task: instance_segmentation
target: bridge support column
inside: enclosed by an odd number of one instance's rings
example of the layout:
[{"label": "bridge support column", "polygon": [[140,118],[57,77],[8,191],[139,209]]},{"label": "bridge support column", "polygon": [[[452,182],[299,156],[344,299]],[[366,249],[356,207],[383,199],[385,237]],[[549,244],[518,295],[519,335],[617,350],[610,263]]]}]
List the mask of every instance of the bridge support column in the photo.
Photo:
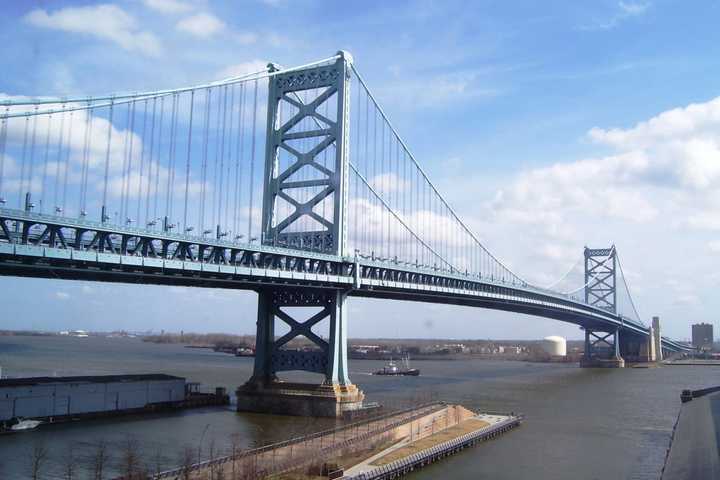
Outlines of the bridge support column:
[{"label": "bridge support column", "polygon": [[584,354],[580,362],[580,366],[584,368],[624,368],[625,362],[620,353],[620,345],[619,330],[605,331],[595,330],[585,327],[585,343]]},{"label": "bridge support column", "polygon": [[[342,291],[318,289],[269,288],[259,291],[255,365],[252,378],[237,390],[238,411],[313,416],[341,416],[343,412],[360,408],[364,397],[363,393],[349,381],[347,354],[347,311],[345,305],[346,294]],[[324,378],[321,384],[305,384],[285,382],[277,378],[278,371],[300,370],[322,374]],[[326,340],[313,331],[313,327],[326,320],[329,322],[329,334]],[[305,337],[313,346],[301,349],[288,347],[289,342],[299,337]],[[290,331],[278,339],[275,335],[275,326],[278,319],[289,326]]]},{"label": "bridge support column", "polygon": [[654,316],[652,319],[653,338],[655,353],[655,361],[660,362],[663,360],[662,340],[660,326],[660,321],[658,316]]}]

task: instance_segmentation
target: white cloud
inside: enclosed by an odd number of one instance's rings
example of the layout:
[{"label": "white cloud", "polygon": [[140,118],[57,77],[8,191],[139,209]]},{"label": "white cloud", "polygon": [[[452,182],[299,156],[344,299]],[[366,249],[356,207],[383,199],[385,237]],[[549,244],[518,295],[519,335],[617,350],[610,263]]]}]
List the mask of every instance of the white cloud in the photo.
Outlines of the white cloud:
[{"label": "white cloud", "polygon": [[720,240],[713,240],[715,241],[708,242],[707,246],[710,251],[714,253],[720,253]]},{"label": "white cloud", "polygon": [[60,300],[66,300],[70,298],[70,294],[66,292],[61,291],[57,291],[56,293],[55,291],[55,297]]},{"label": "white cloud", "polygon": [[152,33],[139,29],[136,19],[114,4],[103,4],[99,5],[80,7],[69,7],[51,12],[41,9],[33,10],[24,17],[26,21],[37,27],[89,35],[111,41],[129,51],[135,51],[152,56],[158,56],[163,51],[160,42]]},{"label": "white cloud", "polygon": [[588,133],[588,137],[596,143],[614,148],[621,151],[641,151],[651,160],[646,169],[646,175],[660,182],[667,182],[694,189],[710,189],[720,187],[720,96],[710,101],[664,112],[629,129],[607,129],[593,128]]},{"label": "white cloud", "polygon": [[618,5],[622,12],[630,16],[641,15],[646,12],[650,5],[649,3],[641,3],[627,2],[619,1]]},{"label": "white cloud", "polygon": [[145,5],[149,8],[156,10],[162,13],[169,14],[185,13],[193,9],[192,4],[177,0],[143,0]]},{"label": "white cloud", "polygon": [[651,5],[650,3],[631,2],[619,1],[617,5],[616,13],[608,18],[602,19],[597,19],[587,24],[582,25],[577,28],[580,30],[592,31],[601,30],[610,30],[616,28],[625,21],[634,17],[639,17],[643,15],[647,12]]},{"label": "white cloud", "polygon": [[409,183],[401,178],[395,173],[384,173],[371,178],[368,182],[372,188],[382,196],[384,197],[390,193],[402,192],[407,190]]},{"label": "white cloud", "polygon": [[208,38],[223,31],[226,27],[225,23],[212,14],[206,12],[203,12],[184,18],[177,23],[176,28],[181,31],[202,38]]},{"label": "white cloud", "polygon": [[257,42],[258,38],[258,35],[252,32],[235,32],[234,35],[235,40],[241,45],[249,45]]},{"label": "white cloud", "polygon": [[[388,84],[380,90],[379,94],[384,97],[389,98],[407,108],[431,108],[441,106],[456,102],[466,102],[479,99],[496,97],[502,93],[498,89],[482,85],[479,74],[475,72],[461,72],[438,75],[430,78],[426,75],[421,73],[412,78],[408,78],[407,72],[399,72],[397,81]],[[432,84],[432,88],[427,87]]]}]

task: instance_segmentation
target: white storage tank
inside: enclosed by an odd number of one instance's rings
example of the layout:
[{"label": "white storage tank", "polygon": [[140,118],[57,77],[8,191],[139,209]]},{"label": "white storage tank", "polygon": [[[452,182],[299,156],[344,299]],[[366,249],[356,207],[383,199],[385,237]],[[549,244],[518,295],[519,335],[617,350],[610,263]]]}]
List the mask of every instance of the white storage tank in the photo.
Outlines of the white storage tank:
[{"label": "white storage tank", "polygon": [[567,355],[567,346],[566,339],[562,337],[558,336],[549,336],[542,339],[541,345],[543,350],[550,355],[555,356],[561,356],[563,357]]}]

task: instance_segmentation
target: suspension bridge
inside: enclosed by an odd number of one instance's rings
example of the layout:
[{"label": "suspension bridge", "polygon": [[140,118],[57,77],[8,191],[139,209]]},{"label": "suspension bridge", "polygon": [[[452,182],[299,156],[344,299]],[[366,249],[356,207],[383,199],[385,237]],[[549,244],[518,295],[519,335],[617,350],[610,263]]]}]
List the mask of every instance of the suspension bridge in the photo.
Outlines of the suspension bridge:
[{"label": "suspension bridge", "polygon": [[[489,252],[438,191],[389,120],[347,52],[292,69],[270,64],[264,70],[187,88],[99,96],[57,97],[0,96],[0,271],[1,275],[255,290],[258,294],[256,353],[253,377],[237,391],[240,409],[334,415],[360,406],[364,394],[348,379],[346,298],[350,296],[461,305],[529,314],[577,324],[586,332],[584,365],[621,366],[625,360],[653,361],[666,352],[685,350],[686,345],[661,336],[658,322],[646,326],[634,306],[616,247],[583,250],[576,266],[550,287],[527,282]],[[278,381],[278,372],[298,369],[324,375],[317,386]],[[316,347],[302,352],[289,347],[289,341],[303,336]]]}]

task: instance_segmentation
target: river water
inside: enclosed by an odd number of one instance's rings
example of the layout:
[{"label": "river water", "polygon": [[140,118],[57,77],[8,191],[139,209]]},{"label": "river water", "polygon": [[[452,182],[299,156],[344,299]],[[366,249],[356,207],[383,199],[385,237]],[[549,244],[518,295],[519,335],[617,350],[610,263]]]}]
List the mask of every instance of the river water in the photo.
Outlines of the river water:
[{"label": "river water", "polygon": [[[411,399],[426,399],[431,395],[447,401],[457,401],[477,410],[522,412],[527,416],[526,423],[496,441],[485,443],[411,475],[410,479],[452,478],[465,479],[658,479],[680,405],[679,394],[683,388],[699,388],[720,384],[720,368],[709,366],[673,366],[609,370],[581,369],[573,364],[533,364],[521,362],[476,360],[458,361],[417,361],[413,366],[421,369],[421,377],[375,377],[368,373],[382,366],[382,362],[359,360],[351,362],[351,379],[363,389],[368,400],[396,404]],[[236,413],[229,409],[199,409],[167,414],[126,417],[45,426],[33,432],[0,436],[0,479],[28,479],[30,452],[40,443],[50,451],[43,478],[61,478],[61,464],[71,448],[81,471],[89,462],[88,458],[100,438],[109,443],[114,456],[109,469],[119,469],[118,452],[129,439],[135,439],[145,452],[144,460],[152,469],[176,466],[187,446],[206,457],[211,441],[219,448],[227,448],[233,434],[245,448],[331,426],[333,421],[291,417]],[[206,387],[225,386],[230,391],[250,377],[252,358],[239,358],[202,349],[190,349],[177,345],[151,345],[135,339],[40,337],[0,337],[0,365],[5,376],[73,375],[135,373],[168,373],[203,383]]]}]

